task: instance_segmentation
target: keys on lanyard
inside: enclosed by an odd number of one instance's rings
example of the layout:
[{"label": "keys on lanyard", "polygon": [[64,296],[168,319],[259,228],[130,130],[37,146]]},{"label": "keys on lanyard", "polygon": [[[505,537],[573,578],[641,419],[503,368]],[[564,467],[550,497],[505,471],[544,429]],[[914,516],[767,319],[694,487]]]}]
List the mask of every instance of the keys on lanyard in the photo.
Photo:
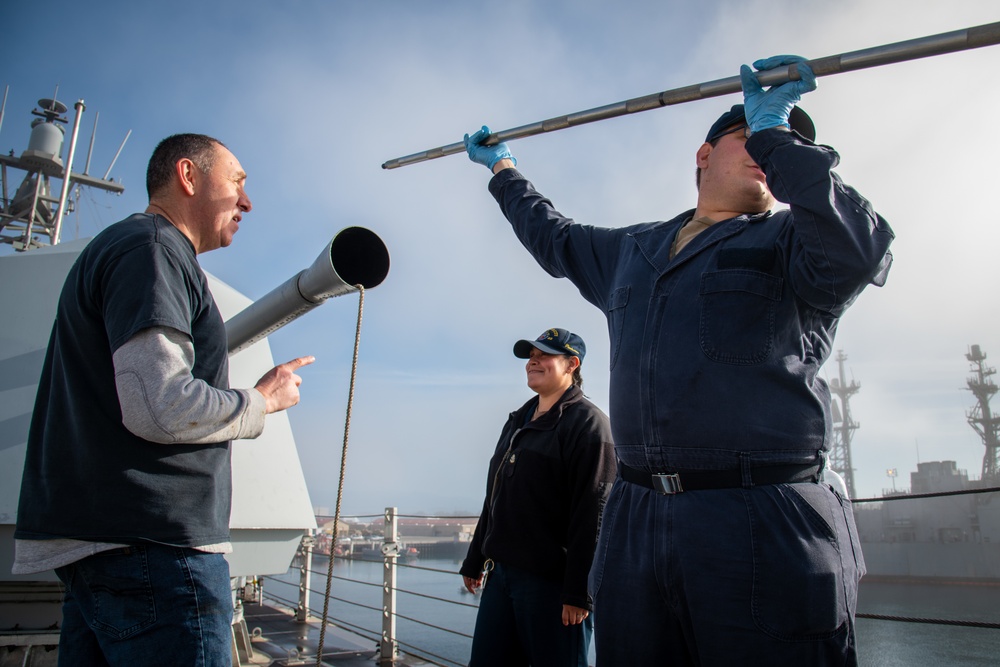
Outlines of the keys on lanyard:
[{"label": "keys on lanyard", "polygon": [[485,562],[481,574],[481,590],[485,590],[486,583],[489,575],[494,568],[494,561],[489,558]]}]

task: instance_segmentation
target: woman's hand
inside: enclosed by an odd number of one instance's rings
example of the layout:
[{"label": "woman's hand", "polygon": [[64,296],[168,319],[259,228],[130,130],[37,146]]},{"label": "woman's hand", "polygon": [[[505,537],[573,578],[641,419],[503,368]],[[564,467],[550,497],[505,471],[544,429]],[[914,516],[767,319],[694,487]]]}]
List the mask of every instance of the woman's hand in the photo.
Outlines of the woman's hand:
[{"label": "woman's hand", "polygon": [[[465,587],[469,593],[475,594],[476,590],[481,586],[482,579],[481,575],[479,578],[474,578],[463,575],[463,580]],[[564,608],[564,619],[565,617],[565,606]]]},{"label": "woman's hand", "polygon": [[589,612],[585,609],[570,605],[564,604],[562,610],[562,622],[564,626],[580,624],[589,616]]}]

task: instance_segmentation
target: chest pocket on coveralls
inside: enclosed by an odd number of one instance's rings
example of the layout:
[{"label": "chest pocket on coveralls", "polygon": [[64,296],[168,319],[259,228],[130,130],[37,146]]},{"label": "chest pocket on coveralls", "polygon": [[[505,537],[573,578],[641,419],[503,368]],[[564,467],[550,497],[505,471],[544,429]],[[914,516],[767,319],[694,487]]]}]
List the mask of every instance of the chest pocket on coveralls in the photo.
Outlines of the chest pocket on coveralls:
[{"label": "chest pocket on coveralls", "polygon": [[782,279],[766,273],[744,269],[732,269],[705,273],[701,277],[700,300],[699,340],[702,350],[709,359],[717,362],[741,365],[749,365],[763,362],[771,353],[774,343],[776,309],[782,293]]},{"label": "chest pocket on coveralls", "polygon": [[607,314],[611,347],[610,371],[615,368],[620,348],[625,316],[625,308],[627,304],[629,295],[629,285],[614,290],[608,303],[608,310]]}]

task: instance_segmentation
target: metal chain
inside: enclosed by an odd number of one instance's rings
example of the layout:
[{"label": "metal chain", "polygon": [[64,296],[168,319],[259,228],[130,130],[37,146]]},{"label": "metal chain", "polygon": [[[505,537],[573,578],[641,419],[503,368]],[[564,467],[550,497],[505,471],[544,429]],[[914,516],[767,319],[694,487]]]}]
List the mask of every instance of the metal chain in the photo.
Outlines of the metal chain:
[{"label": "metal chain", "polygon": [[342,450],[342,454],[334,519],[333,536],[330,547],[321,626],[317,649],[316,666],[322,667],[323,650],[328,617],[329,605],[337,536],[339,525],[346,466],[346,456],[347,452],[355,386],[360,338],[364,301],[364,287],[359,284],[354,286],[359,290],[358,312],[348,399]]}]

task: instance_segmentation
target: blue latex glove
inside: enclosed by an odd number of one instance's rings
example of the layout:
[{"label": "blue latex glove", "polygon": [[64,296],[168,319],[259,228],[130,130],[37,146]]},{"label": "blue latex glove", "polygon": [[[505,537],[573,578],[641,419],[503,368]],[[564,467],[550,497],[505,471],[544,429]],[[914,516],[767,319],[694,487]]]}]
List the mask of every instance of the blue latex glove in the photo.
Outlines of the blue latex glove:
[{"label": "blue latex glove", "polygon": [[517,161],[511,154],[506,144],[502,142],[492,146],[484,146],[479,144],[492,133],[485,124],[482,129],[471,135],[464,134],[464,143],[469,157],[472,161],[483,165],[492,171],[495,164],[502,159],[510,159],[516,165]]},{"label": "blue latex glove", "polygon": [[799,56],[789,55],[783,55],[755,61],[753,65],[759,72],[797,63],[800,80],[787,82],[764,91],[755,73],[746,65],[741,66],[740,74],[744,97],[745,114],[751,133],[781,125],[788,126],[788,118],[792,108],[799,102],[803,94],[817,89],[816,78],[810,67],[805,64],[806,59]]}]

